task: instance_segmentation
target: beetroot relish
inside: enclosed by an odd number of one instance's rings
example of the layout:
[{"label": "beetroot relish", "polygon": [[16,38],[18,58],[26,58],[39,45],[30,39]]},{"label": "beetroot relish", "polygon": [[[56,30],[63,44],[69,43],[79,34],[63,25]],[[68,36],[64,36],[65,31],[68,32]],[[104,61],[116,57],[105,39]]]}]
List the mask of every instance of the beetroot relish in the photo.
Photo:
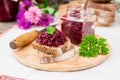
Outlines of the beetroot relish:
[{"label": "beetroot relish", "polygon": [[40,45],[44,45],[52,47],[58,47],[59,45],[63,45],[67,39],[66,38],[64,34],[58,30],[56,29],[54,33],[55,34],[48,34],[45,32],[41,32],[43,33],[39,34],[36,40],[36,42],[40,44]]}]

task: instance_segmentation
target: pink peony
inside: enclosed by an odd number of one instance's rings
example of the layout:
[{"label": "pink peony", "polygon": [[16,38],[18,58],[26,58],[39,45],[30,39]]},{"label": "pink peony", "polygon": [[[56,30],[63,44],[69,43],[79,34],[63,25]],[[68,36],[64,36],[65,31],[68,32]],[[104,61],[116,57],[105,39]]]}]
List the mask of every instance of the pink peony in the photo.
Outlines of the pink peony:
[{"label": "pink peony", "polygon": [[40,19],[40,17],[41,17],[43,12],[36,6],[32,6],[34,7],[31,7],[27,10],[29,11],[26,11],[24,15],[26,20],[32,23],[33,24],[38,24]]}]

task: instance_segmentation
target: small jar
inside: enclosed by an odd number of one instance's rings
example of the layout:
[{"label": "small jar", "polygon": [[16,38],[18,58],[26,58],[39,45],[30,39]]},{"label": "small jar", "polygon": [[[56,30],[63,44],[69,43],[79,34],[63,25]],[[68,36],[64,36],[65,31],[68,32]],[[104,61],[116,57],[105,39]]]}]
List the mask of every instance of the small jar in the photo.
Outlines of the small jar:
[{"label": "small jar", "polygon": [[89,9],[86,10],[86,11],[80,8],[82,7],[79,6],[69,6],[67,10],[67,15],[62,18],[62,22],[63,21],[61,25],[61,29],[64,34],[65,32],[65,34],[69,39],[70,37],[71,42],[74,44],[80,44],[82,40],[83,37],[89,35],[95,34],[95,28],[94,24],[96,19],[96,16],[95,15],[91,15],[89,12]]},{"label": "small jar", "polygon": [[3,22],[15,21],[18,10],[19,0],[0,0],[0,21]]}]

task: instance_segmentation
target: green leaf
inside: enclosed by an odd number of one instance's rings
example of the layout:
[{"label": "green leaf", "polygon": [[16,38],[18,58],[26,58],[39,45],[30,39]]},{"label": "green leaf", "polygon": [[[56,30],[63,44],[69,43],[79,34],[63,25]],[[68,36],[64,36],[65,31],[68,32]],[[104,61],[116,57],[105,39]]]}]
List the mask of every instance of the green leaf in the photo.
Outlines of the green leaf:
[{"label": "green leaf", "polygon": [[88,35],[90,36],[85,36],[82,41],[83,42],[79,44],[79,55],[85,57],[89,57],[87,58],[91,57],[95,57],[100,54],[103,55],[104,55],[108,54],[109,50],[106,43],[106,39],[102,38],[96,38],[96,36],[94,35]]},{"label": "green leaf", "polygon": [[48,0],[42,0],[43,5],[46,7],[48,6]]},{"label": "green leaf", "polygon": [[37,6],[41,9],[46,7],[42,4],[36,4],[36,6]]},{"label": "green leaf", "polygon": [[44,14],[53,14],[54,10],[54,8],[47,6],[49,7],[41,8],[43,10]]},{"label": "green leaf", "polygon": [[58,9],[57,10],[58,4],[59,3],[55,3],[55,4],[51,6],[48,4],[48,0],[42,0],[42,4],[41,2],[40,4],[35,1],[37,0],[32,0],[32,2],[34,2],[36,6],[38,6],[42,11],[43,9],[43,13],[46,14],[50,14],[54,16]]},{"label": "green leaf", "polygon": [[51,26],[50,26],[46,28],[46,33],[49,34],[53,34],[55,32],[55,28]]},{"label": "green leaf", "polygon": [[58,3],[55,3],[57,4],[53,5],[54,10],[52,14],[54,17],[56,12],[57,12],[58,8]]}]

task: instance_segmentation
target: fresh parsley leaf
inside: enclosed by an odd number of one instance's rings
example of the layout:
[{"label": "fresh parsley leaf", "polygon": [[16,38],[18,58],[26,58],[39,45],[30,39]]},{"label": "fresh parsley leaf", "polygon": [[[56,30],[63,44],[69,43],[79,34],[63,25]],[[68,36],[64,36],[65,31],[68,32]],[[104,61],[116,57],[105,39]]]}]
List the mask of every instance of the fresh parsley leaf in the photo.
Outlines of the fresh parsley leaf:
[{"label": "fresh parsley leaf", "polygon": [[85,57],[95,57],[100,54],[103,55],[104,55],[108,54],[109,50],[106,43],[106,39],[102,38],[96,38],[96,36],[94,35],[88,35],[90,36],[85,36],[82,41],[83,42],[79,44],[79,55]]},{"label": "fresh parsley leaf", "polygon": [[46,28],[46,33],[49,34],[53,34],[55,32],[55,28],[51,26],[50,26]]}]

